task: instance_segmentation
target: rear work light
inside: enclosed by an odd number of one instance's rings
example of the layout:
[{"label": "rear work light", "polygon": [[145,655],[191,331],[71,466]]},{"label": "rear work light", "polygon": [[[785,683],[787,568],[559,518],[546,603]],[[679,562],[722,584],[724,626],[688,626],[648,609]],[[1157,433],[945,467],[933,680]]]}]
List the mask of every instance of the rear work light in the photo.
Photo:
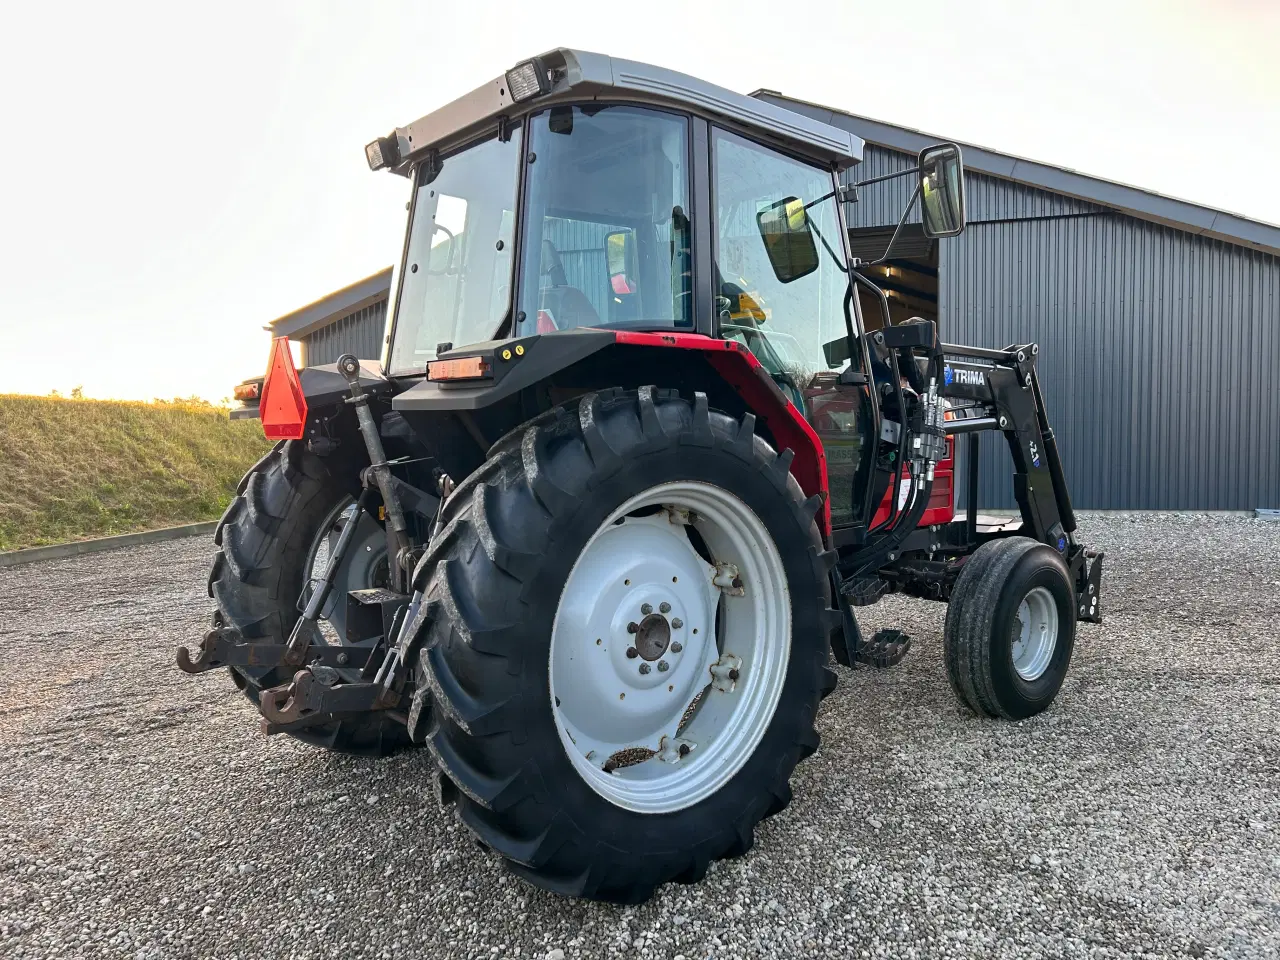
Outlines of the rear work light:
[{"label": "rear work light", "polygon": [[236,400],[241,401],[249,401],[259,399],[261,386],[260,382],[255,381],[236,385],[233,390],[233,395]]},{"label": "rear work light", "polygon": [[434,381],[472,379],[482,378],[489,375],[489,365],[485,358],[477,356],[463,358],[431,361],[428,365],[428,378]]},{"label": "rear work light", "polygon": [[516,65],[505,73],[508,92],[514,102],[520,102],[549,93],[551,88],[550,81],[547,71],[540,59],[535,58]]},{"label": "rear work light", "polygon": [[265,436],[269,439],[303,439],[308,410],[297,371],[294,366],[287,336],[274,340],[267,374],[261,390],[260,416]]}]

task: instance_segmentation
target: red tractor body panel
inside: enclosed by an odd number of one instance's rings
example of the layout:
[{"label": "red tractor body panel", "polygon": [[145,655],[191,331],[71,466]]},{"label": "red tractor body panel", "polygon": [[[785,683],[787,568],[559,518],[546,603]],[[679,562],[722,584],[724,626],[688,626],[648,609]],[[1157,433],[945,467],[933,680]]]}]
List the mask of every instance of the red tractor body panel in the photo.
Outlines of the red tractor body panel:
[{"label": "red tractor body panel", "polygon": [[790,470],[807,496],[821,495],[824,502],[817,519],[825,539],[831,536],[831,519],[826,457],[819,437],[804,415],[781,392],[752,353],[736,341],[715,339],[698,334],[680,333],[642,333],[621,331],[616,334],[618,344],[671,347],[706,351],[709,363],[743,398],[754,413],[764,421],[782,449],[790,448],[795,455]]},{"label": "red tractor body panel", "polygon": [[[918,525],[924,527],[949,524],[955,518],[954,455],[954,439],[949,437],[947,441],[948,454],[946,458],[938,462],[935,469],[935,476],[928,505]],[[889,519],[894,492],[891,487],[886,492],[873,517],[872,526],[876,526]]]}]

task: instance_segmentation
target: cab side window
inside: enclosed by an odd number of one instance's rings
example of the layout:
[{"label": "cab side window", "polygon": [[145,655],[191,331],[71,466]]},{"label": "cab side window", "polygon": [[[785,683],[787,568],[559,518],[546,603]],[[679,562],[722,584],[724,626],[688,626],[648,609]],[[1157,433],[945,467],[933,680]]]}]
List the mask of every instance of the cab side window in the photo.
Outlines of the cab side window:
[{"label": "cab side window", "polygon": [[[801,398],[819,373],[843,369],[848,363],[844,301],[849,282],[846,274],[832,172],[793,159],[719,129],[713,133],[713,198],[717,222],[715,260],[716,308],[723,336],[744,343],[802,411],[807,408]],[[777,279],[761,234],[758,217],[785,201],[802,200],[817,244],[818,268],[786,282]]]},{"label": "cab side window", "polygon": [[723,131],[713,133],[713,203],[717,220],[713,278],[720,335],[744,344],[813,427],[826,452],[832,522],[836,527],[856,523],[863,512],[862,499],[853,492],[865,489],[871,458],[865,454],[874,438],[868,387],[841,380],[840,375],[859,355],[848,336],[844,304],[849,284],[833,174]]}]

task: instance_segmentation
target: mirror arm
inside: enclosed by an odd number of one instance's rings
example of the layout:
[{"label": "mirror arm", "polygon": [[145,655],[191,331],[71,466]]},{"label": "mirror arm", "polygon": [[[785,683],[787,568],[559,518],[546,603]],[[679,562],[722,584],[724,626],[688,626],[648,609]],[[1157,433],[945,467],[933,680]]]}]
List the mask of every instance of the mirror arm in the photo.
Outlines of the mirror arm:
[{"label": "mirror arm", "polygon": [[848,273],[848,269],[844,261],[844,257],[836,252],[819,229],[814,221],[806,215],[806,221],[814,234],[816,234],[836,266],[842,272]]},{"label": "mirror arm", "polygon": [[850,270],[850,277],[858,284],[872,292],[878,299],[881,310],[883,322],[882,326],[887,328],[892,326],[887,296],[880,287],[859,272],[856,267]]},{"label": "mirror arm", "polygon": [[872,266],[880,264],[887,260],[893,248],[899,237],[906,220],[920,195],[921,191],[920,185],[917,181],[915,189],[899,220],[888,246],[883,254],[876,260],[861,262],[858,266]]},{"label": "mirror arm", "polygon": [[852,185],[855,189],[868,185],[880,182],[912,175],[919,173],[921,168],[918,165],[901,171],[859,181]]},{"label": "mirror arm", "polygon": [[827,194],[812,201],[806,204],[804,204],[803,209],[807,211],[811,208],[832,198],[837,196],[840,191],[834,190]]}]

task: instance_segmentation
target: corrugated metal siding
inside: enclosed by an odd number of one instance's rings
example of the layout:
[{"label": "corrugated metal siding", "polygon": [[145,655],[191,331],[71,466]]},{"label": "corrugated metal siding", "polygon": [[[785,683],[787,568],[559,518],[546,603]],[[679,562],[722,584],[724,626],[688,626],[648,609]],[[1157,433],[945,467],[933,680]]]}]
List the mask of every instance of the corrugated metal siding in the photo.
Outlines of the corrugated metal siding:
[{"label": "corrugated metal siding", "polygon": [[[913,176],[906,176],[860,188],[858,202],[846,204],[845,213],[848,226],[852,229],[896,225],[915,188],[916,180]],[[916,157],[866,143],[863,161],[841,176],[844,183],[861,181],[906,170],[916,165]],[[919,204],[915,204],[907,223],[920,223]]]},{"label": "corrugated metal siding", "polygon": [[[966,210],[968,222],[1071,215],[1101,212],[1106,209],[1093,204],[982,174],[966,174]],[[851,229],[896,225],[918,182],[913,175],[897,179],[870,185],[859,189],[859,202],[846,205],[846,216]],[[845,180],[864,180],[909,169],[916,165],[917,157],[870,144],[865,149],[863,162],[844,175]],[[920,223],[919,206],[917,202],[906,222]]]},{"label": "corrugated metal siding", "polygon": [[[1280,259],[1117,214],[971,225],[962,236],[940,244],[940,306],[949,341],[996,347],[1033,340],[1041,344],[1039,366],[1051,422],[1058,437],[1075,506],[1104,509],[1245,509],[1280,506],[1280,393],[1274,383],[1280,360]],[[1010,463],[1003,440],[985,435],[979,504],[1011,507]]]},{"label": "corrugated metal siding", "polygon": [[608,317],[610,291],[604,238],[611,232],[622,228],[599,223],[551,218],[544,228],[544,237],[555,245],[565,272],[566,282],[584,293],[600,317]]},{"label": "corrugated metal siding", "polygon": [[333,363],[344,353],[353,353],[360,359],[379,360],[382,355],[387,305],[387,300],[382,299],[314,331],[303,338],[305,365],[312,366]]}]

